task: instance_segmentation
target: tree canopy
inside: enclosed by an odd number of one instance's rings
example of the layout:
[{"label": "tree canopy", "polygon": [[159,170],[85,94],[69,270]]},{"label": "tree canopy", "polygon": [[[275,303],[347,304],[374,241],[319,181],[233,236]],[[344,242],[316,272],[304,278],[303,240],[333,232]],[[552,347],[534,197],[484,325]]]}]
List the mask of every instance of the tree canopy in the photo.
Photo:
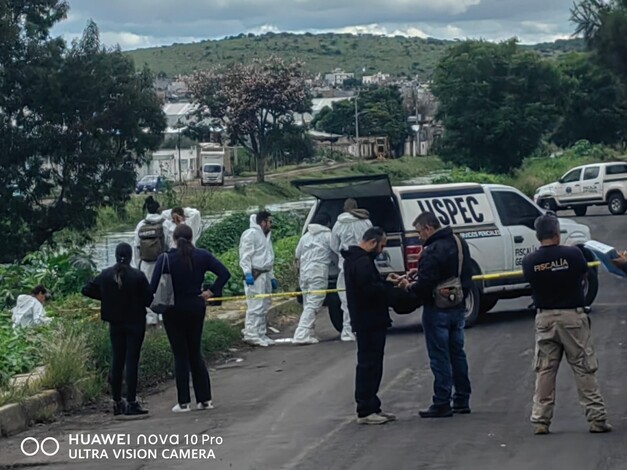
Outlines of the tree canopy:
[{"label": "tree canopy", "polygon": [[[359,136],[387,136],[391,146],[397,155],[401,155],[403,151],[403,145],[408,134],[407,114],[404,108],[402,96],[398,88],[390,87],[382,87],[364,90],[358,94],[357,101]],[[331,108],[323,108],[316,118],[313,123],[314,127],[322,131],[336,134],[349,135],[355,135],[355,105],[353,100],[334,102]]]},{"label": "tree canopy", "polygon": [[257,165],[257,181],[264,182],[266,159],[276,147],[274,142],[284,127],[291,127],[294,122],[293,113],[304,113],[311,110],[311,97],[306,87],[303,67],[300,62],[286,62],[274,56],[262,62],[258,60],[250,64],[237,64],[230,67],[194,73],[187,81],[193,98],[200,106],[197,116],[199,120],[217,120],[226,128],[232,142],[239,143],[254,155]]},{"label": "tree canopy", "polygon": [[88,230],[96,224],[97,209],[104,204],[120,208],[127,202],[135,184],[137,166],[148,161],[150,151],[158,147],[166,124],[160,103],[153,89],[153,78],[147,71],[135,72],[133,63],[117,49],[107,50],[101,43],[96,25],[90,22],[81,38],[68,47],[61,38],[50,38],[50,28],[66,16],[68,9],[66,2],[54,0],[4,0],[0,5],[0,164],[0,226],[8,243],[0,256],[2,262],[12,261],[52,240],[54,233],[63,229]]},{"label": "tree canopy", "polygon": [[535,53],[522,51],[513,40],[497,44],[480,41],[469,41],[458,44],[449,49],[437,67],[432,87],[433,92],[439,101],[438,117],[444,125],[445,131],[439,146],[440,155],[446,160],[478,170],[482,169],[498,172],[507,172],[520,166],[523,160],[536,149],[543,136],[552,131],[558,121],[564,101],[561,76],[554,66]]},{"label": "tree canopy", "polygon": [[565,147],[572,145],[581,140],[586,140],[592,143],[614,144],[624,141],[627,128],[627,104],[625,90],[616,76],[604,66],[593,61],[587,53],[570,53],[560,58],[557,62],[558,69],[563,74],[565,83],[564,88],[567,92],[567,102],[562,119],[551,140],[560,146]]}]

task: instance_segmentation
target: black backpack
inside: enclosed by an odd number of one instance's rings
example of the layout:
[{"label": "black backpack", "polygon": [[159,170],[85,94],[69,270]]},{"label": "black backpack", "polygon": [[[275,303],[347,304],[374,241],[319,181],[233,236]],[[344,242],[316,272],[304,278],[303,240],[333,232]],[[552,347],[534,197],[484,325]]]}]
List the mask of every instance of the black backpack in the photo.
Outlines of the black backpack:
[{"label": "black backpack", "polygon": [[142,225],[138,231],[140,257],[142,261],[151,262],[155,262],[161,254],[166,251],[165,234],[163,225],[164,221],[162,221],[155,223],[147,221]]}]

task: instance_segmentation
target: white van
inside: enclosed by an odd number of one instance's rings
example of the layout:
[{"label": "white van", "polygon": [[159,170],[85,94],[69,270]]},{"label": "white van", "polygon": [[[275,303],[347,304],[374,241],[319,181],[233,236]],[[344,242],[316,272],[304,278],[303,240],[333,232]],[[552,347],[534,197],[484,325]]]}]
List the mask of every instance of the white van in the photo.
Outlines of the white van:
[{"label": "white van", "polygon": [[[317,199],[309,214],[305,226],[317,212],[327,212],[334,222],[342,211],[344,199],[355,198],[360,207],[369,210],[372,223],[384,229],[388,236],[387,248],[377,261],[381,274],[402,273],[417,266],[417,258],[422,249],[421,243],[412,223],[421,212],[434,211],[443,226],[449,226],[466,240],[469,246],[475,274],[488,274],[520,270],[523,258],[539,246],[533,225],[536,218],[545,211],[514,187],[500,185],[469,183],[391,187],[387,174],[366,176],[292,181],[294,186]],[[530,295],[529,285],[521,278],[509,278],[477,282],[467,301],[467,326],[474,324],[479,315],[492,309],[499,299],[507,299]],[[578,245],[588,260],[594,260],[593,255],[581,245],[590,239],[590,229],[585,225],[576,223],[568,219],[560,219],[563,245]],[[334,326],[341,330],[342,316],[338,299],[329,296],[326,301]],[[592,304],[598,290],[598,274],[593,269],[586,282],[586,305]],[[335,285],[336,279],[330,278],[330,289]]]}]

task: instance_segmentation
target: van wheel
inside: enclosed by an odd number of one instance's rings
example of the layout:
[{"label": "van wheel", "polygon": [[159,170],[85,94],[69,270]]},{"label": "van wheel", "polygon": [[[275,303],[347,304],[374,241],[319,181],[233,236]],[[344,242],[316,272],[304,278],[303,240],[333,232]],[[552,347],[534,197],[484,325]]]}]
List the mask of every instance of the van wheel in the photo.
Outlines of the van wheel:
[{"label": "van wheel", "polygon": [[[594,301],[598,293],[599,286],[598,273],[598,268],[590,268],[586,277],[583,282],[584,298],[585,306],[590,306]],[[582,252],[587,262],[597,261],[595,255],[587,248],[582,244],[576,245]]]},{"label": "van wheel", "polygon": [[594,301],[598,293],[599,286],[598,275],[598,268],[590,268],[588,274],[584,280],[583,284],[585,299],[585,306],[590,306]]},{"label": "van wheel", "polygon": [[331,322],[336,330],[341,334],[343,327],[343,312],[341,306],[341,302],[339,297],[337,293],[331,293],[327,294],[325,302],[328,309]]},{"label": "van wheel", "polygon": [[608,202],[608,207],[610,212],[614,215],[620,215],[624,214],[627,209],[627,205],[624,198],[622,194],[618,193],[614,193],[609,197]]},{"label": "van wheel", "polygon": [[498,301],[498,298],[484,295],[480,297],[479,314],[481,315],[487,313],[494,308]]},{"label": "van wheel", "polygon": [[575,206],[574,209],[575,215],[581,217],[586,215],[587,210],[587,206]]},{"label": "van wheel", "polygon": [[466,299],[466,306],[465,327],[468,328],[472,327],[476,322],[479,316],[480,309],[481,297],[477,285],[473,283],[473,286],[470,291]]}]

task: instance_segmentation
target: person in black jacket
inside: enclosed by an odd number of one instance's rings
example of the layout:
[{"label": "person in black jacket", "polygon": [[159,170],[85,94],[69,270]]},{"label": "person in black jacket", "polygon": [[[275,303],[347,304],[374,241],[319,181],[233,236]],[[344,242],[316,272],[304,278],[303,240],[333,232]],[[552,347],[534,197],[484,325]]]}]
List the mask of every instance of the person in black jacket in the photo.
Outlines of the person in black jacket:
[{"label": "person in black jacket", "polygon": [[[434,376],[434,392],[432,405],[426,410],[419,413],[422,418],[451,417],[454,412],[464,414],[470,413],[469,401],[471,392],[467,360],[464,348],[464,332],[466,308],[465,298],[472,287],[472,266],[468,246],[462,238],[458,238],[461,244],[463,257],[461,274],[458,272],[459,264],[456,236],[450,227],[442,227],[435,214],[431,212],[422,212],[413,223],[423,242],[423,250],[419,259],[418,280],[408,288],[423,302],[422,326],[425,336],[431,369]],[[457,306],[449,308],[440,308],[435,305],[434,292],[437,285],[444,281],[456,277],[460,278],[464,293],[464,297]],[[454,385],[455,392],[451,409],[451,394]]]},{"label": "person in black jacket", "polygon": [[[111,391],[114,402],[114,415],[124,414],[128,416],[144,415],[149,412],[143,409],[136,399],[136,394],[140,353],[145,334],[146,316],[146,308],[151,304],[153,297],[147,278],[141,271],[130,266],[132,258],[132,247],[126,243],[121,243],[116,248],[116,264],[104,270],[82,289],[83,295],[101,301],[101,319],[109,323],[110,339],[112,348],[111,383]],[[126,403],[121,399],[122,377],[126,366]]]},{"label": "person in black jacket", "polygon": [[[231,276],[227,268],[208,251],[195,248],[192,241],[194,233],[189,226],[181,224],[174,231],[173,238],[177,248],[161,255],[157,261],[151,282],[152,291],[156,292],[162,272],[171,274],[174,293],[175,305],[163,314],[164,325],[175,359],[175,371],[178,402],[171,410],[177,413],[190,411],[190,402],[189,378],[190,370],[198,409],[203,410],[213,408],[209,374],[201,350],[201,341],[206,309],[205,301],[213,297],[220,297],[224,286]],[[217,279],[212,285],[210,290],[201,291],[207,271],[217,275]]]},{"label": "person in black jacket", "polygon": [[387,240],[385,232],[379,228],[370,228],[365,232],[359,246],[351,246],[346,250],[341,251],[344,261],[347,300],[352,330],[356,333],[357,349],[357,360],[355,390],[355,397],[357,404],[358,424],[383,424],[396,418],[393,414],[382,412],[380,400],[377,395],[383,374],[383,360],[386,338],[386,331],[392,323],[389,314],[390,291],[395,287],[382,279],[375,264],[376,257],[382,252]]}]

